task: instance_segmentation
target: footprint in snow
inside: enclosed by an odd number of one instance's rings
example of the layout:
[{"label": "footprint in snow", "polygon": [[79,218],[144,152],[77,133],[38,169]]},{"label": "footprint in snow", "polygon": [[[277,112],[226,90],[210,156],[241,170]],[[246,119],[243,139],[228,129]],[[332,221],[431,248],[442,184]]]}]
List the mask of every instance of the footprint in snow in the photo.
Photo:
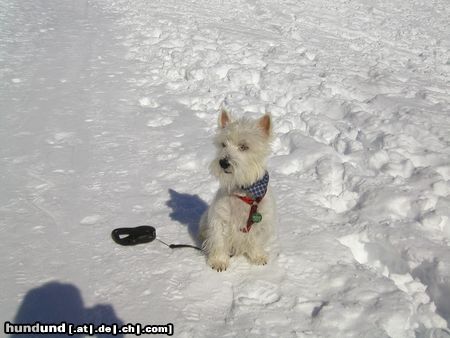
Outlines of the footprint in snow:
[{"label": "footprint in snow", "polygon": [[252,283],[244,283],[242,288],[237,294],[236,298],[238,303],[244,305],[267,305],[275,303],[279,301],[281,297],[280,291],[277,285],[271,283],[266,281],[258,280]]}]

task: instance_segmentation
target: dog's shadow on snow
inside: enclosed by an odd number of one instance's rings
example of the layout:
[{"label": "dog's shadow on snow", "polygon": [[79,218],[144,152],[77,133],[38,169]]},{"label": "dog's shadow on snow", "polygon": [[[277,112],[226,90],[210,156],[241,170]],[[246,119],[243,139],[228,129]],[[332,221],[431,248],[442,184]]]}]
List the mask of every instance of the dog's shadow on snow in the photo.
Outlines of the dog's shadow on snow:
[{"label": "dog's shadow on snow", "polygon": [[201,245],[199,238],[199,224],[201,216],[206,210],[208,206],[206,202],[201,199],[198,195],[194,195],[182,193],[169,189],[170,198],[167,202],[166,205],[172,209],[172,211],[169,216],[174,220],[187,226],[189,234],[196,245]]}]

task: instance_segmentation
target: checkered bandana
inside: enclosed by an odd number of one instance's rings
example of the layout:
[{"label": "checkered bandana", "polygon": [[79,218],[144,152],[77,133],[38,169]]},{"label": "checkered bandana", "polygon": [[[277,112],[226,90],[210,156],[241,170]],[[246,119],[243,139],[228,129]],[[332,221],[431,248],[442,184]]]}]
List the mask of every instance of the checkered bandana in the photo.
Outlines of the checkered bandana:
[{"label": "checkered bandana", "polygon": [[253,199],[256,199],[264,196],[267,190],[269,180],[269,176],[268,172],[266,172],[262,179],[259,180],[250,186],[248,187],[242,187],[243,190],[249,194],[250,194]]}]

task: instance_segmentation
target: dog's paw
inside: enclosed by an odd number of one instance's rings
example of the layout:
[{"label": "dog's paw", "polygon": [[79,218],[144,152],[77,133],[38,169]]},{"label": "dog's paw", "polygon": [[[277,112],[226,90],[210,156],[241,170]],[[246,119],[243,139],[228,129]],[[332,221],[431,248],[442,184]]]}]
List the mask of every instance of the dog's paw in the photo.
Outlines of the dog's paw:
[{"label": "dog's paw", "polygon": [[257,265],[266,265],[268,261],[268,256],[265,254],[256,254],[254,255],[248,255],[248,258],[251,263]]},{"label": "dog's paw", "polygon": [[208,258],[208,263],[211,268],[219,272],[225,271],[229,265],[229,258],[228,258],[225,256],[221,257],[223,256],[218,257],[216,256],[217,257],[212,257]]}]

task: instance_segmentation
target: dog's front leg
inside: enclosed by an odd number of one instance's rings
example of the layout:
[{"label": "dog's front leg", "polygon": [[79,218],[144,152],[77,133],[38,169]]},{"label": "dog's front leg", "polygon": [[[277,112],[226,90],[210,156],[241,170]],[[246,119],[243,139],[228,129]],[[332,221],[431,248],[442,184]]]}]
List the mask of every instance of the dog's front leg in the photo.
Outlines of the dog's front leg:
[{"label": "dog's front leg", "polygon": [[246,255],[250,262],[257,265],[266,265],[268,261],[268,256],[267,254],[262,247],[260,247],[258,243],[254,243],[252,246],[247,249]]},{"label": "dog's front leg", "polygon": [[225,254],[221,253],[216,253],[212,254],[208,254],[208,263],[211,267],[213,269],[217,270],[218,272],[225,271],[227,268],[229,264],[229,256]]},{"label": "dog's front leg", "polygon": [[215,221],[210,225],[206,248],[207,250],[207,261],[211,268],[220,271],[225,271],[228,267],[230,258],[229,255],[229,248],[228,244],[226,240],[227,234],[224,222],[219,221]]}]

